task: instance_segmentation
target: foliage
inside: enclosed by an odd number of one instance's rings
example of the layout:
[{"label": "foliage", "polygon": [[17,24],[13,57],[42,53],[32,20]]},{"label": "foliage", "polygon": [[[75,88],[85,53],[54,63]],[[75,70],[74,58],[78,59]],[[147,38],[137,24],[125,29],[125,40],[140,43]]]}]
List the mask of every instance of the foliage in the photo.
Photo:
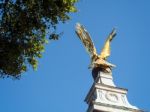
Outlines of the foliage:
[{"label": "foliage", "polygon": [[55,33],[56,27],[56,26],[60,21],[64,23],[71,18],[67,15],[71,12],[76,12],[75,4],[78,0],[0,0],[0,71],[1,77],[10,76],[12,76],[16,78],[20,76],[20,74],[26,71],[30,64],[35,70],[37,67],[38,63],[37,59],[42,57],[42,53],[44,50],[44,46],[46,42],[47,44],[47,38],[57,40],[59,36],[60,35]]}]

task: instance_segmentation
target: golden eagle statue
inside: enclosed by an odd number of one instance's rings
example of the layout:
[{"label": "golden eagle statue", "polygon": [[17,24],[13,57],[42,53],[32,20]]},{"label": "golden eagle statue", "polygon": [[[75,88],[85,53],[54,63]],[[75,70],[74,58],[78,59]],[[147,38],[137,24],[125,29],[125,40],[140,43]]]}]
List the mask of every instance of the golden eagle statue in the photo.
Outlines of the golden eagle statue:
[{"label": "golden eagle statue", "polygon": [[89,68],[93,69],[98,67],[105,72],[111,72],[111,68],[116,66],[112,64],[105,60],[107,60],[107,59],[110,55],[110,43],[115,36],[116,35],[116,31],[114,28],[112,31],[109,35],[108,38],[107,38],[103,48],[100,54],[97,54],[96,49],[92,40],[89,34],[86,30],[81,24],[77,23],[76,26],[76,33],[78,36],[80,40],[81,40],[89,54],[91,58],[91,63],[89,67]]}]

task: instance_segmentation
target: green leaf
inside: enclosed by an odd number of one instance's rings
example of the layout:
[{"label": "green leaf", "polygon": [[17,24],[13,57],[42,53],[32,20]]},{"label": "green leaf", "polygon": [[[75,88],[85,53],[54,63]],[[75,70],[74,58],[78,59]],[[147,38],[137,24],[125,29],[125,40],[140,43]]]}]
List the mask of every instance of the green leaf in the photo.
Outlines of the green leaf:
[{"label": "green leaf", "polygon": [[[42,52],[44,52],[45,46],[48,42],[48,39],[58,40],[60,37],[59,33],[55,33],[57,29],[57,24],[60,22],[64,23],[70,19],[69,13],[78,11],[75,7],[75,2],[76,4],[77,0],[5,0],[4,2],[3,0],[3,5],[0,4],[0,11],[2,11],[2,13],[0,13],[0,74],[5,77],[6,76],[18,77],[30,67],[30,65],[32,66],[34,70],[37,69],[38,65],[38,58],[42,58]],[[45,31],[49,31],[48,33]]]}]

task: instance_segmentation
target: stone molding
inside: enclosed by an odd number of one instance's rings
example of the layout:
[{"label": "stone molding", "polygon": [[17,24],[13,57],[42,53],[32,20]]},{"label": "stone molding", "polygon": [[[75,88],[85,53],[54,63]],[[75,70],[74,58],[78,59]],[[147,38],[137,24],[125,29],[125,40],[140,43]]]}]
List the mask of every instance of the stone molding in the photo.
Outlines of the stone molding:
[{"label": "stone molding", "polygon": [[135,106],[133,106],[129,103],[126,95],[128,90],[123,88],[116,87],[113,81],[112,74],[107,74],[100,72],[99,72],[92,86],[85,99],[85,101],[89,106],[87,112],[144,112],[140,110]]}]

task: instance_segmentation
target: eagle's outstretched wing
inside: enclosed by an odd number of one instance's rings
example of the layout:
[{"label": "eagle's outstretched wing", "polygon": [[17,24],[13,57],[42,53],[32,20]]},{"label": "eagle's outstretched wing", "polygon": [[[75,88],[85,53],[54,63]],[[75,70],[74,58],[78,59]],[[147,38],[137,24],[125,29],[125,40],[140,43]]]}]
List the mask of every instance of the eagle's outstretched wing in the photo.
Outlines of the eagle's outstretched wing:
[{"label": "eagle's outstretched wing", "polygon": [[93,57],[93,55],[97,55],[95,46],[94,45],[91,39],[89,34],[84,28],[81,24],[77,23],[76,26],[76,33],[78,36],[80,40],[81,40],[89,54],[90,54],[90,57]]},{"label": "eagle's outstretched wing", "polygon": [[108,56],[109,58],[110,55],[110,43],[112,40],[116,35],[116,30],[114,28],[111,33],[109,35],[106,41],[102,50],[100,54],[100,57],[106,60]]}]

